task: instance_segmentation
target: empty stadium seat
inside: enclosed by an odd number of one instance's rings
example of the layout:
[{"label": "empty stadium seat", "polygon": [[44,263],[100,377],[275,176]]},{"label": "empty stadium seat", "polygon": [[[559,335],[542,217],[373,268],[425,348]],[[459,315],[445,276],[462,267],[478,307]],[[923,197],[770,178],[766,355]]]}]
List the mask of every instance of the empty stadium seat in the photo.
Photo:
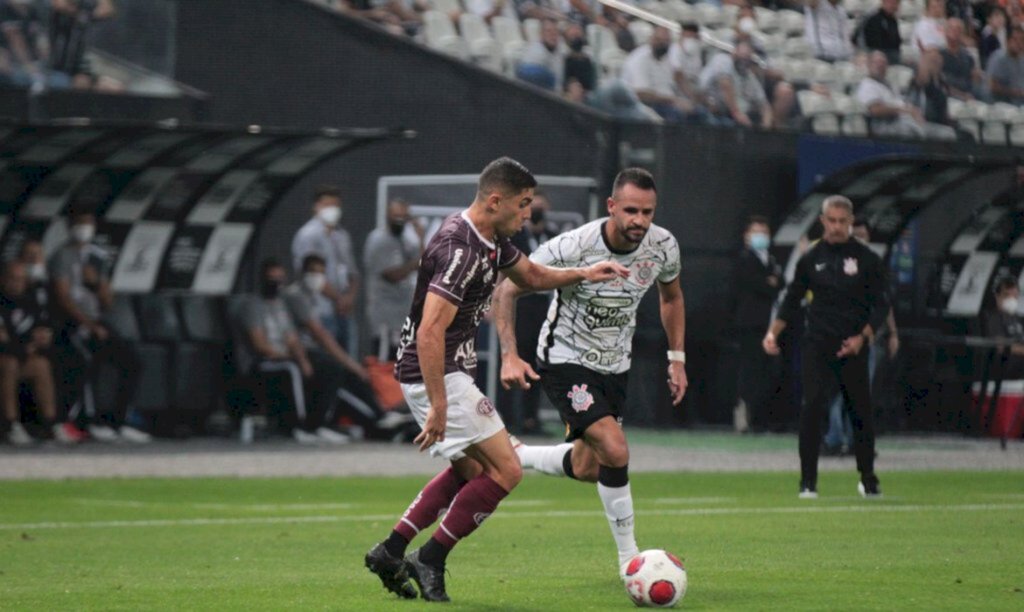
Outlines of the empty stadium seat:
[{"label": "empty stadium seat", "polygon": [[822,114],[812,117],[811,122],[812,130],[816,133],[827,135],[836,135],[840,134],[840,127],[838,118],[833,114]]},{"label": "empty stadium seat", "polygon": [[501,72],[503,67],[502,58],[498,43],[494,39],[482,17],[474,13],[464,12],[459,17],[459,28],[462,36],[466,43],[473,62],[481,66],[496,72]]},{"label": "empty stadium seat", "polygon": [[697,20],[702,26],[710,28],[714,28],[728,23],[726,17],[725,11],[720,7],[713,4],[702,3],[695,6]]},{"label": "empty stadium seat", "polygon": [[511,74],[526,46],[526,42],[523,36],[519,22],[513,18],[502,16],[497,16],[492,19],[492,25],[494,37],[500,48],[506,73]]},{"label": "empty stadium seat", "polygon": [[428,10],[423,13],[424,25],[424,35],[427,45],[432,48],[465,61],[469,60],[469,49],[465,42],[458,34],[448,15],[442,12],[434,10]]},{"label": "empty stadium seat", "polygon": [[865,137],[869,135],[869,130],[866,116],[860,113],[850,113],[848,114],[843,114],[841,120],[841,126],[842,134],[854,137]]},{"label": "empty stadium seat", "polygon": [[802,90],[797,92],[797,96],[802,114],[809,117],[824,113],[834,113],[836,109],[833,101],[829,98],[811,90]]},{"label": "empty stadium seat", "polygon": [[894,65],[889,67],[887,74],[887,79],[890,84],[897,93],[905,93],[913,78],[914,74],[914,70],[906,66],[900,65]]},{"label": "empty stadium seat", "polygon": [[793,10],[783,9],[778,12],[779,29],[789,36],[802,36],[804,31],[804,14]]}]

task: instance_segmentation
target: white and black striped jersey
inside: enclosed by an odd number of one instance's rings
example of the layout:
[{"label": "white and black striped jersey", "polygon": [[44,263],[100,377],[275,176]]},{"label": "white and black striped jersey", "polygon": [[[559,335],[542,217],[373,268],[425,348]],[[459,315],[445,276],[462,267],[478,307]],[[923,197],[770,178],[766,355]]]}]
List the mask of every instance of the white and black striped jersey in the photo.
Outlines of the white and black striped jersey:
[{"label": "white and black striped jersey", "polygon": [[602,218],[560,235],[541,245],[530,257],[534,262],[555,267],[576,267],[587,266],[607,260],[615,261],[630,269],[630,277],[597,283],[584,282],[561,288],[552,302],[538,340],[538,360],[544,364],[577,364],[602,373],[621,373],[630,369],[632,340],[636,324],[636,312],[641,299],[656,280],[663,283],[673,282],[681,272],[678,242],[668,230],[653,224],[639,246],[628,252],[617,251],[610,246],[604,230],[608,218]]}]

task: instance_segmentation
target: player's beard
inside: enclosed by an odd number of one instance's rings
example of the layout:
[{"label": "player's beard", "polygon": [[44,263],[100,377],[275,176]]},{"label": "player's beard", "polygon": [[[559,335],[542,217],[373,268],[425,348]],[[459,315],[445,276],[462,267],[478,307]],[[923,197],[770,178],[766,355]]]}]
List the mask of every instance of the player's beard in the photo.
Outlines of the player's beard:
[{"label": "player's beard", "polygon": [[641,244],[648,230],[643,228],[627,228],[620,229],[620,234],[624,240],[634,244]]}]

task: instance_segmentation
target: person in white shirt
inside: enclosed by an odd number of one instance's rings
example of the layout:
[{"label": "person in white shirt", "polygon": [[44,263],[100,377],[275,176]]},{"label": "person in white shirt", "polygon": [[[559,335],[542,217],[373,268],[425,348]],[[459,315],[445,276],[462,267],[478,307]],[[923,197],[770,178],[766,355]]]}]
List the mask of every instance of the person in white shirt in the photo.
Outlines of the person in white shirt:
[{"label": "person in white shirt", "polygon": [[681,122],[698,112],[697,106],[680,90],[675,69],[668,54],[671,46],[671,33],[666,27],[656,26],[648,43],[637,48],[629,54],[622,67],[621,78],[626,85],[635,92],[640,101],[653,109],[668,122]]},{"label": "person in white shirt", "polygon": [[673,43],[669,50],[669,61],[673,68],[684,77],[692,82],[698,79],[704,63],[699,33],[699,25],[692,23],[683,24],[678,42]]},{"label": "person in white shirt", "polygon": [[809,0],[805,9],[805,39],[811,47],[816,58],[830,62],[849,59],[854,52],[850,38],[851,33],[845,9],[841,6],[841,0]]},{"label": "person in white shirt", "polygon": [[873,135],[924,138],[934,138],[950,140],[956,139],[956,133],[951,127],[927,122],[918,108],[906,102],[900,94],[893,90],[886,79],[888,61],[884,52],[876,51],[869,56],[868,67],[869,76],[860,82],[856,91],[855,98],[867,109],[872,133]]},{"label": "person in white shirt", "polygon": [[944,0],[928,0],[925,14],[915,24],[912,37],[913,43],[922,51],[933,49],[945,49],[947,44],[945,35],[946,17],[946,8]]},{"label": "person in white shirt", "polygon": [[773,116],[771,112],[762,82],[755,71],[753,57],[753,48],[749,42],[742,41],[736,44],[732,55],[722,53],[714,57],[705,67],[700,76],[700,87],[708,97],[712,112],[717,116],[748,127],[757,122],[764,127],[771,127]]}]

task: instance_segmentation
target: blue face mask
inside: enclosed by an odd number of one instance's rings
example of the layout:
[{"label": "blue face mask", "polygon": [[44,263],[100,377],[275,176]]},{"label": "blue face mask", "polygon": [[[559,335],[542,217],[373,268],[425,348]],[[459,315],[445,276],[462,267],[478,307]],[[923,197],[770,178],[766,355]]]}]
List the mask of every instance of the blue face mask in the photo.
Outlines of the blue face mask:
[{"label": "blue face mask", "polygon": [[770,240],[767,234],[761,233],[754,233],[750,235],[750,245],[752,249],[759,251],[764,251],[768,249],[770,244]]}]

